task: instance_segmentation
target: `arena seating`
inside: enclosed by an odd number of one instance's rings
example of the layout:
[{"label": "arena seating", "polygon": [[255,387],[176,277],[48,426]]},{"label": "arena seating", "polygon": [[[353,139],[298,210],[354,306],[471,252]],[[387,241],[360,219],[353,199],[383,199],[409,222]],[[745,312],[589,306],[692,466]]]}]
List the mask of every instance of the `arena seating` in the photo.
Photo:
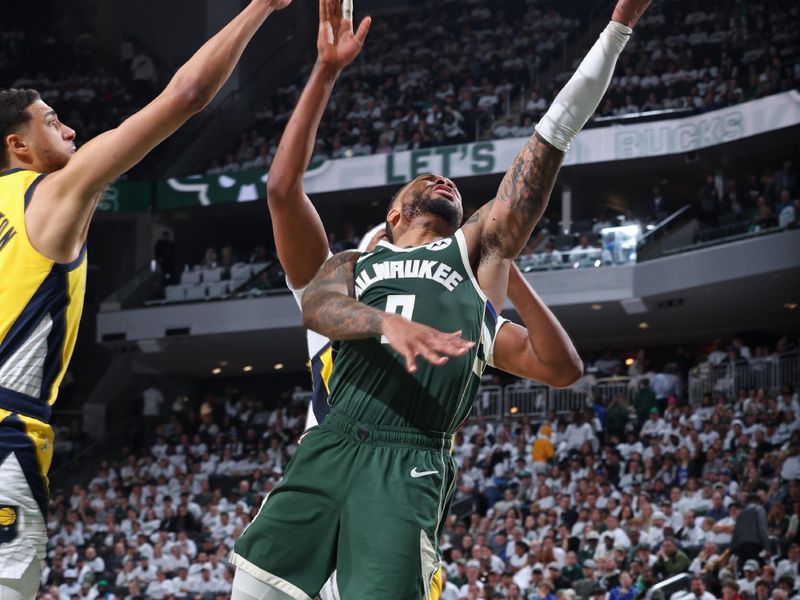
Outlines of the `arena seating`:
[{"label": "arena seating", "polygon": [[[319,132],[315,159],[338,158],[473,141],[491,133],[492,122],[510,109],[509,99],[558,56],[564,42],[576,32],[579,20],[563,15],[564,5],[550,0],[443,7],[437,10],[376,17],[367,44],[356,62],[345,70],[337,84]],[[210,174],[269,167],[284,126],[291,113],[309,73],[305,70],[297,79],[264,100],[253,128],[241,134],[238,145],[213,161],[206,172]]]},{"label": "arena seating", "polygon": [[[501,383],[496,375],[486,375],[472,416],[456,435],[454,455],[460,466],[454,501],[441,540],[447,580],[443,600],[549,598],[638,597],[661,581],[661,598],[681,598],[688,587],[703,586],[710,598],[722,598],[726,587],[738,590],[739,598],[792,598],[800,581],[798,534],[800,511],[800,356],[796,342],[784,338],[751,350],[741,338],[733,338],[728,347],[721,341],[688,374],[672,363],[654,370],[644,351],[630,361],[608,352],[588,363],[587,376],[570,390],[546,390],[527,382]],[[55,490],[48,527],[51,537],[43,598],[93,597],[106,592],[121,598],[226,598],[232,575],[224,560],[232,544],[281,475],[304,427],[307,394],[295,393],[294,402],[268,411],[256,396],[245,395],[210,396],[195,410],[177,402],[144,449],[99,462],[96,476],[67,490]],[[734,522],[755,496],[765,506],[771,553],[751,562],[731,562]],[[725,381],[706,373],[738,373]]]},{"label": "arena seating", "polygon": [[[346,157],[457,143],[484,138],[523,137],[532,134],[532,128],[581,59],[585,49],[573,49],[575,60],[570,68],[547,78],[548,66],[558,55],[559,44],[577,31],[578,21],[560,15],[564,5],[527,1],[527,12],[516,22],[508,11],[477,8],[457,15],[455,28],[452,13],[426,15],[426,29],[437,36],[436,61],[432,64],[423,42],[407,42],[419,36],[413,21],[405,16],[378,19],[362,57],[343,74],[321,126],[315,159]],[[771,0],[753,5],[719,0],[710,4],[677,3],[654,6],[638,25],[637,32],[619,62],[615,78],[595,117],[595,124],[652,113],[707,111],[794,88],[800,83],[800,16],[797,5],[787,0]],[[238,146],[211,162],[208,174],[269,167],[281,133],[307,77],[306,73],[265,101],[254,128],[242,133]],[[466,69],[464,59],[470,52],[485,57]],[[430,19],[440,20],[431,28]]]},{"label": "arena seating", "polygon": [[5,86],[16,88],[33,88],[40,92],[42,99],[56,109],[61,120],[76,131],[78,144],[85,142],[102,132],[115,127],[152,97],[158,79],[153,61],[145,52],[126,42],[130,57],[116,65],[104,65],[99,62],[95,51],[96,42],[90,34],[84,34],[68,41],[49,29],[45,19],[40,19],[36,26],[43,28],[34,32],[29,27],[17,28],[8,22],[0,24],[0,81]]}]

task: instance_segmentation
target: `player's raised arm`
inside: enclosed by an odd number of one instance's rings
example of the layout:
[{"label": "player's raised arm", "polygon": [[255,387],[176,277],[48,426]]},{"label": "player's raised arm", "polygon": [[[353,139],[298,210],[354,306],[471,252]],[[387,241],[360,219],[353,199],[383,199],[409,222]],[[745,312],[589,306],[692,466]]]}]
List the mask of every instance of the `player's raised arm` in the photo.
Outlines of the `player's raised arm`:
[{"label": "player's raised arm", "polygon": [[449,356],[461,356],[474,346],[474,342],[461,339],[461,332],[444,333],[430,327],[409,320],[397,314],[385,312],[360,302],[355,298],[354,279],[355,266],[361,252],[349,251],[332,256],[321,268],[304,293],[302,304],[304,326],[332,340],[352,340],[380,336],[384,336],[393,349],[404,357],[408,372],[416,371],[416,357],[420,356],[437,366],[447,362]]},{"label": "player's raised arm", "polygon": [[[534,134],[515,159],[501,183],[495,199],[478,211],[469,224],[478,226],[469,235],[480,235],[481,262],[488,256],[503,259],[514,258],[520,252],[547,206],[564,155],[573,140],[594,112],[605,92],[613,74],[617,59],[624,48],[635,24],[653,0],[618,0],[611,21],[582,62],[577,71],[557,96],[537,126]],[[464,230],[468,236],[469,227]]]},{"label": "player's raised arm", "polygon": [[355,34],[351,20],[343,17],[341,4],[335,0],[319,0],[318,58],[309,80],[285,129],[270,170],[267,185],[268,205],[278,257],[292,288],[301,289],[309,283],[328,256],[327,236],[319,215],[303,189],[303,176],[308,167],[314,147],[318,128],[337,78],[343,69],[352,62],[361,50],[371,22],[370,17],[364,18]]},{"label": "player's raised arm", "polygon": [[289,5],[292,0],[253,0],[237,17],[199,49],[193,57],[180,68],[161,94],[149,104],[114,129],[99,135],[77,151],[65,167],[48,175],[36,189],[26,214],[26,221],[33,244],[47,257],[60,262],[68,262],[77,257],[86,238],[89,223],[101,194],[108,184],[137,164],[142,158],[212,100],[229,77],[249,41],[270,14]]},{"label": "player's raised arm", "polygon": [[525,327],[510,322],[501,327],[494,345],[493,364],[499,369],[515,375],[540,382],[553,387],[565,387],[573,384],[583,375],[583,364],[570,338],[557,319],[527,282],[516,265],[512,265],[509,275],[508,296],[521,318]]}]

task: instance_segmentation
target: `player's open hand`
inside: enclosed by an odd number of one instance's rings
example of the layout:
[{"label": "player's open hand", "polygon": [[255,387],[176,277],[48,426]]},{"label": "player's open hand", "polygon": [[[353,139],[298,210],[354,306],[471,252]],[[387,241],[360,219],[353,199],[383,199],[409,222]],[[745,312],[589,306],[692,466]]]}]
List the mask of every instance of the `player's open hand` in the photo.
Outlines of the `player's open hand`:
[{"label": "player's open hand", "polygon": [[341,70],[352,62],[360,52],[371,24],[371,17],[365,17],[354,34],[352,19],[344,16],[341,2],[337,0],[319,0],[319,28],[317,45],[318,51],[318,61],[322,64]]},{"label": "player's open hand", "polygon": [[383,334],[391,347],[405,359],[407,371],[412,374],[417,370],[416,361],[417,356],[421,356],[430,363],[437,366],[445,364],[450,357],[455,357],[464,355],[474,346],[474,342],[463,339],[460,331],[452,333],[445,333],[424,325],[409,320],[399,315],[387,314],[383,321]]}]

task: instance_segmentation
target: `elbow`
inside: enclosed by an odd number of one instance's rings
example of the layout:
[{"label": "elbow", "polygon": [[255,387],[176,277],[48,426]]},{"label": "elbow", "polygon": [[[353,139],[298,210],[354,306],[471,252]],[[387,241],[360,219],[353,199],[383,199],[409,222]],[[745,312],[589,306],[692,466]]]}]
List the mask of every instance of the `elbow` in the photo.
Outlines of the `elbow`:
[{"label": "elbow", "polygon": [[198,113],[204,109],[211,101],[215,94],[215,90],[207,83],[200,81],[188,81],[179,79],[172,82],[172,97],[175,104],[183,114],[193,115]]},{"label": "elbow", "polygon": [[284,177],[281,176],[277,173],[270,172],[267,179],[267,199],[269,207],[277,207],[285,203],[287,199],[291,196],[291,190]]},{"label": "elbow", "polygon": [[311,330],[314,328],[315,322],[310,310],[306,310],[305,299],[302,306],[302,323],[304,328]]},{"label": "elbow", "polygon": [[291,198],[296,198],[303,193],[302,182],[303,173],[294,173],[291,168],[287,168],[285,164],[279,164],[281,153],[279,152],[274,160],[267,177],[267,199],[270,207],[278,208],[282,205],[287,203]]},{"label": "elbow", "polygon": [[192,114],[196,114],[200,112],[210,103],[214,96],[213,92],[206,86],[192,86],[182,91],[181,98],[186,111]]},{"label": "elbow", "polygon": [[302,323],[304,328],[310,330],[316,330],[317,322],[316,317],[316,311],[314,310],[310,301],[310,295],[307,290],[303,296],[301,308],[302,314]]},{"label": "elbow", "polygon": [[553,379],[550,383],[551,386],[559,388],[564,388],[569,387],[578,382],[583,375],[584,368],[582,360],[576,356],[570,363],[559,368],[557,373],[554,373]]}]

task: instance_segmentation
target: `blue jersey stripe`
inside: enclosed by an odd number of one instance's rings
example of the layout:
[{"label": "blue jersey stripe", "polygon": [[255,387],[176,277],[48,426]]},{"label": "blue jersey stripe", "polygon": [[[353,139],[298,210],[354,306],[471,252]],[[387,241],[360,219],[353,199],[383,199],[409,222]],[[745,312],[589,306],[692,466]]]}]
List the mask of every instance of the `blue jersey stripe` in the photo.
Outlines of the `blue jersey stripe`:
[{"label": "blue jersey stripe", "polygon": [[21,347],[48,314],[53,321],[53,327],[49,336],[47,357],[39,400],[46,403],[50,395],[50,386],[60,370],[66,323],[66,313],[69,299],[66,273],[53,268],[33,295],[0,344],[0,365],[4,364],[12,354]]}]

